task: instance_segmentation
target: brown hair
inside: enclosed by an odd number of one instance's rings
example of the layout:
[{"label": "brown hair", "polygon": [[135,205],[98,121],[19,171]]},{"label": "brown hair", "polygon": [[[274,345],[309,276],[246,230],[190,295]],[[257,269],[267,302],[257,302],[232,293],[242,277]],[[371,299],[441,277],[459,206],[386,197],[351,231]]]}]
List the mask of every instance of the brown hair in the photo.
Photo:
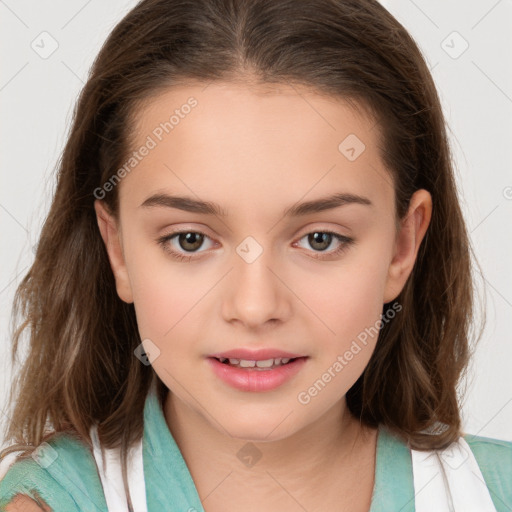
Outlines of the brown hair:
[{"label": "brown hair", "polygon": [[[472,253],[458,198],[443,114],[433,79],[417,45],[402,25],[375,0],[143,0],[113,30],[96,59],[75,109],[71,131],[60,161],[55,195],[41,234],[35,261],[17,289],[12,319],[22,318],[13,335],[13,365],[23,331],[29,330],[29,353],[11,390],[11,401],[16,403],[6,438],[18,442],[1,453],[38,446],[48,435],[44,428],[49,421],[51,432],[70,431],[90,443],[89,428],[98,420],[101,443],[110,448],[121,446],[124,463],[128,447],[143,435],[143,406],[150,386],[156,383],[162,403],[167,390],[150,366],[145,366],[132,354],[140,341],[133,304],[125,304],[116,294],[115,282],[93,208],[94,191],[105,183],[125,161],[130,149],[130,129],[136,121],[137,108],[145,100],[178,83],[215,80],[302,85],[328,95],[340,97],[368,110],[379,125],[381,156],[395,185],[396,219],[403,219],[413,192],[423,187],[432,195],[434,212],[412,273],[397,300],[383,306],[383,315],[398,302],[403,311],[381,328],[378,343],[366,369],[346,395],[351,413],[368,425],[386,424],[412,447],[421,450],[445,447],[462,434],[457,389],[469,361],[473,304]],[[114,216],[119,209],[116,186],[103,200]]]}]

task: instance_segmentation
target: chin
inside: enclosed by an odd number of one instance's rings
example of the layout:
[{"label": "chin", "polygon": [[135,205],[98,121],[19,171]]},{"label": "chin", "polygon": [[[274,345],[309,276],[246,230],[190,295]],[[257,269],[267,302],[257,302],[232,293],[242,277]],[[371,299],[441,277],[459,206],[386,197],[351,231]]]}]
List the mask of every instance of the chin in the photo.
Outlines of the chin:
[{"label": "chin", "polygon": [[[268,414],[262,414],[259,410],[258,413],[252,414],[242,413],[240,417],[232,415],[224,415],[230,420],[220,422],[223,426],[219,429],[224,435],[227,431],[232,438],[250,442],[267,442],[278,441],[286,438],[293,434],[297,429],[296,418],[294,414],[284,414],[280,413]],[[293,425],[284,420],[294,418]],[[218,429],[220,425],[215,425]],[[289,430],[293,426],[293,431]]]}]

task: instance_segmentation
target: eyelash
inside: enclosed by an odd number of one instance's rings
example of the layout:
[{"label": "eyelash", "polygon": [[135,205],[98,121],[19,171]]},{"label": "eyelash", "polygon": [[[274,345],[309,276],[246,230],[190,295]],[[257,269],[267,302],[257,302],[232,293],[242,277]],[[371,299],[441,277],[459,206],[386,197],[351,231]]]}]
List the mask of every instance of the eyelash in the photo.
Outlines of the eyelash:
[{"label": "eyelash", "polygon": [[[322,252],[316,252],[322,256],[312,256],[316,259],[323,260],[329,259],[322,254],[328,254],[328,257],[332,257],[339,256],[349,248],[355,241],[354,239],[329,230],[314,230],[302,236],[299,240],[313,233],[330,234],[342,244],[336,249],[326,253]],[[157,239],[157,243],[162,246],[163,249],[175,259],[179,261],[189,261],[194,258],[195,253],[189,255],[185,255],[179,252],[170,249],[167,243],[169,241],[180,234],[189,233],[199,234],[209,238],[206,234],[200,231],[188,230],[183,230],[181,231],[177,231],[163,236]]]}]

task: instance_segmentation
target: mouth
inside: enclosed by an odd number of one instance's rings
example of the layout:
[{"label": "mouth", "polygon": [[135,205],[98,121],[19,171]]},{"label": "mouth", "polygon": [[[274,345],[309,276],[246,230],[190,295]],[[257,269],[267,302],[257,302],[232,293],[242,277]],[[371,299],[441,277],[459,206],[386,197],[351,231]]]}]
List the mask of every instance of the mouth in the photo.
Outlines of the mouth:
[{"label": "mouth", "polygon": [[270,358],[263,360],[254,360],[234,358],[216,357],[211,357],[223,364],[235,368],[245,369],[243,370],[264,371],[273,370],[280,367],[292,364],[299,359],[306,359],[305,355],[304,357],[294,357],[290,358],[286,357],[280,358]]},{"label": "mouth", "polygon": [[248,359],[228,358],[220,356],[212,356],[207,358],[210,367],[214,374],[222,381],[229,386],[238,390],[246,392],[262,392],[275,390],[287,382],[291,381],[301,370],[304,366],[309,356],[271,358],[265,359]]}]

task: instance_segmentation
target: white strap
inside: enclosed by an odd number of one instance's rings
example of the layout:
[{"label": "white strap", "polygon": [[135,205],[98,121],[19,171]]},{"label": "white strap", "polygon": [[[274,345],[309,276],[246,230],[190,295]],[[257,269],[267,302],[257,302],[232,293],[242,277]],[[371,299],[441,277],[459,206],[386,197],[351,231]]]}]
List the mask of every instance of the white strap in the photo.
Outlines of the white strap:
[{"label": "white strap", "polygon": [[416,512],[429,512],[433,510],[437,512],[496,512],[492,499],[477,462],[467,442],[461,437],[444,450],[423,451],[411,450],[412,457]]},{"label": "white strap", "polygon": [[[123,483],[120,458],[120,451],[113,449],[104,449],[105,455],[105,467],[103,464],[101,449],[97,432],[97,427],[95,424],[90,431],[93,444],[93,453],[98,469],[99,474],[103,488],[108,511],[111,512],[129,512],[128,505]],[[127,463],[128,464],[127,471],[128,483],[132,500],[133,507],[133,512],[147,512],[146,494],[143,465],[142,439],[129,451]]]}]

